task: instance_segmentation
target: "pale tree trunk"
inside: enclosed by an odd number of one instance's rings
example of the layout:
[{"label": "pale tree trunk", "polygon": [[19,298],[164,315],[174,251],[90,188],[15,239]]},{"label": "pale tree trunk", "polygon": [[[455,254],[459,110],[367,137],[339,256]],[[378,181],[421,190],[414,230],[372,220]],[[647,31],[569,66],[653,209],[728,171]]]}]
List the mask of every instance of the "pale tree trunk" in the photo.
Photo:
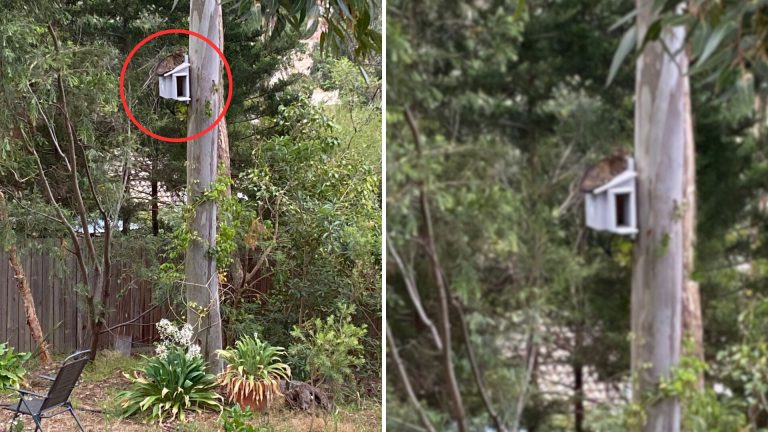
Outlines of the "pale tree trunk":
[{"label": "pale tree trunk", "polygon": [[[693,141],[687,71],[688,60],[684,48],[685,30],[681,27],[663,29],[661,37],[669,52],[676,54],[675,58],[670,57],[659,42],[647,43],[637,62],[635,122],[635,154],[638,170],[638,216],[639,232],[635,251],[632,281],[632,369],[635,379],[633,394],[636,401],[647,404],[647,395],[657,393],[659,380],[667,376],[680,359],[683,333],[683,309],[687,299],[691,302],[686,307],[694,310],[693,302],[699,300],[689,295],[689,278],[692,264],[693,220]],[[646,423],[643,430],[647,432],[675,432],[680,430],[681,413],[679,399],[667,397],[646,406]],[[637,0],[638,40],[642,41],[649,26],[656,18],[653,0]]]},{"label": "pale tree trunk", "polygon": [[[216,244],[217,205],[214,200],[199,200],[203,193],[209,189],[217,176],[219,126],[202,137],[187,143],[187,183],[188,203],[194,206],[194,214],[190,228],[194,238],[188,246],[185,264],[185,281],[188,306],[187,319],[198,331],[197,336],[203,356],[208,362],[212,372],[217,373],[222,370],[222,364],[215,351],[222,348],[222,334],[219,299],[219,286],[215,257],[212,251]],[[203,41],[190,35],[189,44],[191,99],[189,109],[188,135],[196,134],[212,123],[221,111],[221,94],[223,90],[220,58],[216,52]],[[201,34],[221,48],[222,44],[220,29],[221,18],[221,5],[215,0],[191,0],[190,5],[190,30]]]},{"label": "pale tree trunk", "polygon": [[[7,251],[9,258],[9,263],[14,272],[17,287],[19,291],[24,307],[26,319],[33,339],[39,348],[40,352],[40,359],[42,364],[49,364],[51,360],[48,344],[45,340],[38,318],[31,290],[22,265],[19,259],[15,245],[11,244]],[[4,223],[8,221],[8,217],[5,200],[3,193],[0,190],[0,223]]]}]

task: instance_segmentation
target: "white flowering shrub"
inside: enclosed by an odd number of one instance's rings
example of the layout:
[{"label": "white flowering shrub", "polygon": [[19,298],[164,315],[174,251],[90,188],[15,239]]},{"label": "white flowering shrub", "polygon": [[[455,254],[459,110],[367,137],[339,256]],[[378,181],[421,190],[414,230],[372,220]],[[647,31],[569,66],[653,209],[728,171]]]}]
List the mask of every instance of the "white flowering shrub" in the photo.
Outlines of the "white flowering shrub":
[{"label": "white flowering shrub", "polygon": [[191,359],[200,355],[200,349],[199,345],[193,343],[194,331],[191,325],[187,323],[180,328],[176,326],[167,319],[162,319],[156,325],[161,339],[157,346],[155,351],[157,356],[163,358],[167,356],[168,352],[175,348],[178,348],[185,351],[187,358]]},{"label": "white flowering shrub", "polygon": [[147,415],[150,420],[162,422],[166,419],[178,419],[183,421],[187,411],[200,411],[204,409],[221,410],[221,396],[215,391],[219,385],[215,375],[206,372],[206,364],[200,352],[200,347],[192,342],[195,336],[193,327],[188,324],[178,327],[165,318],[156,324],[161,339],[156,348],[156,356],[147,358],[133,375],[124,374],[131,382],[130,387],[117,395],[122,415],[127,417],[137,414]]}]

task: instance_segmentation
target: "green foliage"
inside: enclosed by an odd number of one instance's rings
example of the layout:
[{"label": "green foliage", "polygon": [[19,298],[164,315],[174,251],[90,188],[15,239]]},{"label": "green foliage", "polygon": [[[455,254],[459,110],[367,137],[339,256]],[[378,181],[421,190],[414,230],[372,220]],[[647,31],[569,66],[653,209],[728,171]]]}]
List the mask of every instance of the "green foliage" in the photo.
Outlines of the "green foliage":
[{"label": "green foliage", "polygon": [[254,412],[249,408],[242,409],[239,405],[235,405],[232,407],[225,408],[219,420],[224,432],[261,432],[265,429],[255,427],[250,423],[255,417]]},{"label": "green foliage", "polygon": [[27,372],[23,365],[31,357],[31,353],[14,353],[14,349],[6,342],[0,344],[0,388],[11,387],[19,387],[23,382]]},{"label": "green foliage", "polygon": [[284,348],[272,346],[267,341],[261,341],[255,333],[253,336],[244,336],[237,341],[234,347],[217,351],[218,355],[229,364],[219,377],[222,385],[226,388],[231,400],[235,401],[239,399],[253,398],[258,405],[263,401],[270,402],[274,396],[279,393],[279,381],[290,379],[291,373],[290,367],[281,361],[285,353]]},{"label": "green foliage", "polygon": [[379,1],[343,0],[333,0],[320,2],[313,0],[300,0],[288,3],[280,2],[263,2],[257,3],[241,0],[229,0],[227,1],[249,27],[259,30],[265,27],[264,32],[276,37],[289,28],[305,37],[312,36],[321,21],[327,24],[327,29],[321,35],[319,48],[336,53],[342,52],[351,44],[355,56],[363,57],[376,52],[380,52],[382,43],[380,29],[376,29],[376,23],[380,21],[380,5]]},{"label": "green foliage", "polygon": [[130,388],[117,394],[125,417],[140,413],[147,413],[152,422],[173,419],[185,420],[185,411],[199,411],[206,409],[221,410],[220,396],[214,391],[218,385],[215,376],[206,372],[204,359],[200,355],[189,356],[184,349],[176,347],[168,350],[165,355],[145,359],[145,364],[132,375],[124,374],[131,382]]},{"label": "green foliage", "polygon": [[719,395],[711,388],[700,389],[700,377],[709,370],[707,364],[699,358],[689,355],[685,355],[673,370],[669,378],[662,380],[659,385],[659,395],[666,397],[679,397],[683,411],[682,429],[687,432],[702,432],[726,430],[738,431],[746,429],[747,420],[744,414],[744,404],[739,398],[735,398],[724,395]]},{"label": "green foliage", "polygon": [[285,354],[284,348],[272,346],[267,341],[261,341],[255,333],[253,337],[247,336],[241,338],[236,342],[235,347],[217,351],[220,357],[225,361],[242,376],[270,382],[279,379],[290,379],[290,368],[285,364],[280,361]]},{"label": "green foliage", "polygon": [[8,432],[23,432],[24,430],[24,424],[22,420],[20,419],[16,419],[10,424],[10,428]]},{"label": "green foliage", "polygon": [[[578,183],[585,169],[594,161],[631,142],[633,78],[621,69],[610,89],[603,86],[615,45],[609,26],[623,13],[621,1],[587,6],[582,2],[569,0],[553,3],[531,1],[452,4],[438,0],[422,2],[389,1],[391,19],[387,19],[387,195],[388,256],[387,316],[415,391],[433,419],[436,430],[449,427],[451,412],[442,401],[450,386],[445,377],[448,369],[419,317],[408,282],[417,288],[419,301],[435,324],[442,317],[437,273],[430,258],[437,255],[449,297],[457,297],[467,310],[469,337],[490,399],[505,425],[531,430],[564,430],[572,428],[572,392],[552,395],[529,380],[524,352],[530,344],[564,349],[562,361],[593,370],[601,381],[620,381],[629,363],[629,277],[632,245],[586,229]],[[470,427],[491,427],[484,401],[478,391],[454,311],[450,310],[454,343],[453,366]],[[407,403],[402,382],[393,373],[388,388],[394,388],[400,404]],[[525,408],[518,419],[515,410],[503,409],[521,403]],[[572,336],[564,340],[554,335],[562,331]],[[579,52],[577,56],[563,56],[563,52]],[[434,239],[428,239],[430,221]]]},{"label": "green foliage", "polygon": [[738,319],[740,336],[738,342],[734,343],[718,353],[716,357],[717,377],[722,382],[721,387],[736,390],[741,399],[741,403],[750,408],[752,421],[762,413],[768,413],[768,401],[764,398],[768,390],[768,344],[765,339],[766,324],[768,317],[768,299],[763,296],[758,297],[748,296],[743,300],[744,309],[739,315]]},{"label": "green foliage", "polygon": [[330,315],[324,320],[318,317],[292,329],[291,334],[297,342],[289,348],[289,352],[300,370],[305,371],[307,378],[314,382],[327,382],[340,383],[352,373],[356,367],[361,366],[364,362],[360,340],[366,333],[366,326],[359,327],[352,323],[352,315],[354,311],[354,306],[341,304],[338,308],[338,312]]},{"label": "green foliage", "polygon": [[723,376],[709,375],[715,384],[702,387],[701,377],[712,372],[706,362],[689,352],[693,347],[691,341],[685,341],[686,352],[672,371],[669,377],[662,379],[656,391],[645,396],[641,402],[634,402],[623,405],[617,404],[605,404],[593,412],[588,420],[589,429],[598,432],[617,430],[639,431],[647,421],[646,408],[664,398],[672,397],[679,399],[682,409],[682,430],[686,432],[739,431],[747,431],[746,405],[744,400],[729,391],[722,391],[725,387],[719,381]]},{"label": "green foliage", "polygon": [[[249,260],[242,259],[245,267],[261,261],[262,275],[270,275],[271,283],[267,299],[244,301],[241,296],[227,297],[223,313],[235,336],[254,333],[268,334],[274,343],[284,346],[291,345],[290,330],[294,325],[333,313],[333,305],[340,302],[355,304],[357,313],[352,318],[358,326],[378,322],[380,315],[381,271],[380,142],[380,113],[369,107],[353,107],[353,116],[314,106],[304,98],[293,104],[280,108],[277,117],[261,119],[265,126],[274,128],[276,135],[256,147],[251,154],[251,166],[238,176],[233,185],[233,199],[221,202],[222,218],[236,230],[235,241]],[[378,373],[380,344],[375,334],[362,339],[369,373]]]}]

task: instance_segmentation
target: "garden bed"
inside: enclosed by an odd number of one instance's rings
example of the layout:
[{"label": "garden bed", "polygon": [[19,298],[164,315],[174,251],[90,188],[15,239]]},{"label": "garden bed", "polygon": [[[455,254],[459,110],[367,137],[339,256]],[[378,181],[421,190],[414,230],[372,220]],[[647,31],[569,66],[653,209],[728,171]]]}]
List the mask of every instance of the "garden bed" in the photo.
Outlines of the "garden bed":
[{"label": "garden bed", "polygon": [[[120,418],[117,414],[116,393],[127,388],[130,382],[122,373],[130,373],[138,363],[138,358],[123,357],[111,352],[100,353],[96,361],[88,366],[79,385],[73,392],[72,401],[86,431],[118,431],[123,432],[146,431],[221,431],[218,412],[189,413],[186,422],[166,425],[165,429],[158,425],[146,424],[139,418]],[[281,404],[276,404],[265,415],[259,415],[251,422],[257,432],[320,431],[381,431],[381,419],[380,402],[375,400],[364,400],[352,405],[340,405],[335,413],[318,415],[291,410]],[[46,431],[76,431],[77,427],[73,419],[66,413],[44,421],[43,426]],[[36,378],[41,374],[55,373],[58,363],[53,368],[31,367],[28,376],[29,388],[36,392],[46,392],[49,382]],[[6,430],[12,415],[9,411],[0,411],[0,430]],[[0,400],[4,404],[15,402],[11,393],[1,393]],[[31,418],[24,419],[25,430],[35,430]]]}]

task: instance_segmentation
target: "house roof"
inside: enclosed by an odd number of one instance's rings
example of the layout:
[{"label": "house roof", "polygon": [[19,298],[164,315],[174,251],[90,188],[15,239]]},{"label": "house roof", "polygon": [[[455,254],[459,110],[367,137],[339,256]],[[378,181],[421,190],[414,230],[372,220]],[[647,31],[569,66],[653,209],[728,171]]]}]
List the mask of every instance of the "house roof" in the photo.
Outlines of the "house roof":
[{"label": "house roof", "polygon": [[184,62],[179,65],[170,71],[164,74],[163,76],[168,76],[181,71],[187,68],[191,65],[188,61],[188,57],[189,56],[185,55]]},{"label": "house roof", "polygon": [[615,187],[637,176],[636,172],[628,169],[612,179],[607,183],[592,191],[593,194],[599,194],[604,192],[611,188]]}]

